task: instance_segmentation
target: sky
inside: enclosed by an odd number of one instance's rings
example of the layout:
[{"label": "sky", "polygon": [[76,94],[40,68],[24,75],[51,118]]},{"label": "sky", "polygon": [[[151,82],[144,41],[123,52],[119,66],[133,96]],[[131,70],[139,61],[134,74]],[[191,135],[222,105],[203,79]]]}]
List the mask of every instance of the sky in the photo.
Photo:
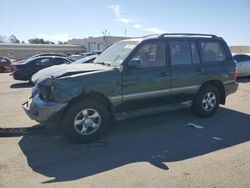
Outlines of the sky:
[{"label": "sky", "polygon": [[0,35],[9,37],[12,33],[21,41],[28,41],[28,39],[37,37],[56,42],[59,41],[66,41],[73,38],[81,38],[102,36],[106,29],[108,35],[117,36],[125,36],[125,29],[127,37],[134,37],[147,35],[155,33],[171,32],[206,33],[215,34],[224,38],[229,45],[250,45],[250,0],[127,0],[125,1],[111,0],[33,0],[0,0]]}]

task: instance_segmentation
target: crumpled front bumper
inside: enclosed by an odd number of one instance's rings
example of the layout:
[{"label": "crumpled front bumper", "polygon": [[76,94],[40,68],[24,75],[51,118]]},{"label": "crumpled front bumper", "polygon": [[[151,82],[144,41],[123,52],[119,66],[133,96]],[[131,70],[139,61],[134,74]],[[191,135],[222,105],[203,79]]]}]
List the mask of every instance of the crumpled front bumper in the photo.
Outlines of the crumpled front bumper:
[{"label": "crumpled front bumper", "polygon": [[25,102],[22,106],[26,114],[33,120],[35,120],[39,122],[46,122],[55,120],[60,117],[61,114],[63,110],[66,106],[66,104],[57,103],[53,102],[46,102],[40,99],[39,95],[37,94],[32,98]]}]

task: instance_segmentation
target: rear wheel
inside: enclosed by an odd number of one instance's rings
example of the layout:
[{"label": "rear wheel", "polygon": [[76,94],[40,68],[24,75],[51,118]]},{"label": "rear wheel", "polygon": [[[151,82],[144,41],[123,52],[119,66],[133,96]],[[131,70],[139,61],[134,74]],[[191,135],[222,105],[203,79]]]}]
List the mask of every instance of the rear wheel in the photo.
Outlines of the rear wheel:
[{"label": "rear wheel", "polygon": [[94,100],[90,99],[89,100],[79,101],[70,106],[70,107],[66,112],[63,121],[63,130],[66,135],[74,142],[79,143],[90,142],[95,140],[102,136],[108,127],[109,121],[109,115],[107,110],[105,106],[102,104]]},{"label": "rear wheel", "polygon": [[201,88],[196,97],[193,104],[192,109],[195,114],[199,116],[206,117],[212,116],[218,109],[220,102],[220,93],[217,87],[213,85],[209,84],[207,84]]}]

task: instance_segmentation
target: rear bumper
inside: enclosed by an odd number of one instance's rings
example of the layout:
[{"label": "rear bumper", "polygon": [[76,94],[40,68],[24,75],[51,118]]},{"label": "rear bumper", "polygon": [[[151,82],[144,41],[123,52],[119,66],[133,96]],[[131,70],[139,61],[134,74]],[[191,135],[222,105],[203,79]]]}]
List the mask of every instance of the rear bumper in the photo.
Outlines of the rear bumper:
[{"label": "rear bumper", "polygon": [[39,122],[46,122],[59,120],[60,117],[62,112],[66,105],[66,104],[57,103],[51,102],[46,102],[40,99],[38,94],[33,98],[32,98],[23,104],[22,106],[26,114],[33,120],[35,120]]},{"label": "rear bumper", "polygon": [[232,83],[229,84],[225,85],[224,84],[225,92],[225,96],[227,96],[231,94],[236,92],[238,88],[238,85],[240,85],[236,82]]},{"label": "rear bumper", "polygon": [[19,72],[13,72],[12,75],[15,80],[24,80],[24,81],[28,80],[27,76],[26,76]]}]

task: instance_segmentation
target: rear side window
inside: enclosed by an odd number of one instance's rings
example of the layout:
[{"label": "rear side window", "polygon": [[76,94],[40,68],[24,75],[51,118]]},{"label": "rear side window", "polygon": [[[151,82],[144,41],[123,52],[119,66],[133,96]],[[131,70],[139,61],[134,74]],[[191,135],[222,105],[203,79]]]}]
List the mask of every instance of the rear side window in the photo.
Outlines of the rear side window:
[{"label": "rear side window", "polygon": [[0,58],[0,63],[4,63],[8,62],[7,59],[3,58]]},{"label": "rear side window", "polygon": [[61,58],[55,58],[55,64],[59,65],[60,64],[66,64],[70,62],[65,59]]},{"label": "rear side window", "polygon": [[170,45],[171,61],[172,65],[176,65],[191,64],[191,56],[190,45],[188,41],[170,41],[169,44]]},{"label": "rear side window", "polygon": [[203,62],[209,62],[224,61],[226,58],[225,52],[221,43],[212,41],[213,42],[206,41],[208,42],[205,41],[201,42],[200,41],[201,53],[201,54]]},{"label": "rear side window", "polygon": [[43,58],[36,60],[36,65],[40,65],[38,66],[42,65],[41,66],[53,65],[53,59],[49,58]]}]

